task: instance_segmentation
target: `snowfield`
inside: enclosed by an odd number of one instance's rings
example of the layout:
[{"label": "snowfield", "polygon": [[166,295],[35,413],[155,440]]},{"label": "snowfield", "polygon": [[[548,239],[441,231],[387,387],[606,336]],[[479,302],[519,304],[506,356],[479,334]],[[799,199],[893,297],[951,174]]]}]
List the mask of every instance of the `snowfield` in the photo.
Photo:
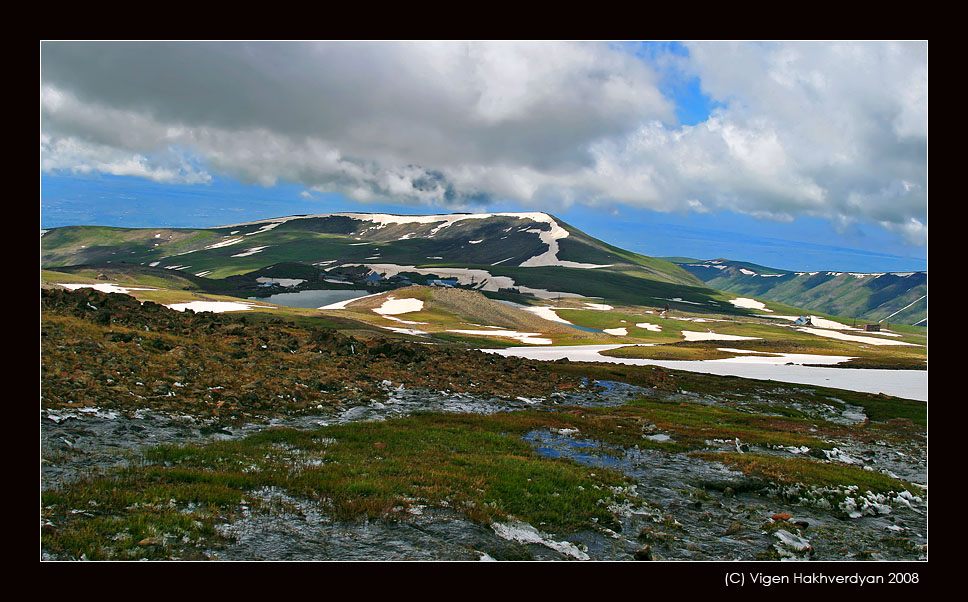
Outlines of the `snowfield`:
[{"label": "snowfield", "polygon": [[[883,393],[909,399],[927,401],[927,370],[894,370],[837,368],[831,366],[851,358],[842,356],[830,356],[803,354],[782,354],[776,357],[750,356],[716,360],[692,361],[673,361],[627,358],[617,358],[601,355],[602,351],[628,346],[621,344],[541,347],[515,347],[504,349],[481,349],[485,352],[548,361],[566,358],[572,361],[601,362],[636,365],[654,365],[668,368],[709,374],[735,376],[754,379],[821,386],[873,393]],[[826,364],[819,367],[801,364]]]},{"label": "snowfield", "polygon": [[710,331],[705,332],[693,331],[680,331],[686,341],[699,341],[722,340],[726,341],[735,340],[752,340],[759,339],[759,337],[751,337],[745,336],[714,333]]},{"label": "snowfield", "polygon": [[270,306],[259,305],[251,303],[239,302],[211,301],[192,301],[194,302],[169,304],[165,306],[171,309],[182,312],[189,309],[196,313],[201,312],[205,312],[220,313],[232,311],[246,311],[258,308],[272,309]]},{"label": "snowfield", "polygon": [[750,298],[737,298],[729,301],[731,303],[735,306],[740,308],[757,309],[764,311],[770,312],[774,311],[766,308],[765,304]]},{"label": "snowfield", "polygon": [[116,283],[81,284],[75,283],[57,283],[57,285],[67,288],[71,290],[76,290],[80,288],[92,288],[104,293],[116,293],[127,294],[131,291],[144,291],[159,290],[155,288],[138,287],[122,286]]},{"label": "snowfield", "polygon": [[415,312],[422,310],[424,304],[423,300],[411,298],[400,298],[388,297],[386,301],[379,307],[372,310],[374,312],[383,315],[392,315]]}]

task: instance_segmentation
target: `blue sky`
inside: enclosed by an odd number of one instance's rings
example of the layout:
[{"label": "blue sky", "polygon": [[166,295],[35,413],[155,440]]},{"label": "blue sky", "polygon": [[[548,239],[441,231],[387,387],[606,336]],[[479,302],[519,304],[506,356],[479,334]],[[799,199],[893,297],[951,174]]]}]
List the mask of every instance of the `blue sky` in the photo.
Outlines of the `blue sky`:
[{"label": "blue sky", "polygon": [[790,270],[907,271],[927,268],[926,131],[926,44],[855,44],[561,43],[189,44],[47,43],[42,45],[41,228],[85,224],[131,227],[205,227],[296,214],[350,211],[429,214],[457,211],[546,211],[602,240],[648,255],[738,259]]}]

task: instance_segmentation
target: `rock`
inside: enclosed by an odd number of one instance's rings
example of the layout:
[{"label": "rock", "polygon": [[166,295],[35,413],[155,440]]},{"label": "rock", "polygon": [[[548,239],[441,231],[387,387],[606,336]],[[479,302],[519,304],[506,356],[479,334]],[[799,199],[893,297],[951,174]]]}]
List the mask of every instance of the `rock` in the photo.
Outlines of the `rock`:
[{"label": "rock", "polygon": [[634,553],[635,560],[642,561],[651,561],[655,559],[654,555],[652,551],[651,546],[645,545]]},{"label": "rock", "polygon": [[736,493],[733,487],[731,487],[727,486],[723,491],[723,495],[726,497],[733,497]]},{"label": "rock", "polygon": [[772,516],[772,518],[775,522],[779,522],[786,521],[793,517],[791,513],[785,512],[780,512],[782,513],[777,513]]},{"label": "rock", "polygon": [[827,457],[823,450],[819,448],[811,448],[808,453],[809,456],[822,460],[827,460]]},{"label": "rock", "polygon": [[742,530],[744,526],[741,522],[737,521],[733,521],[725,531],[725,535],[732,535],[737,533]]}]

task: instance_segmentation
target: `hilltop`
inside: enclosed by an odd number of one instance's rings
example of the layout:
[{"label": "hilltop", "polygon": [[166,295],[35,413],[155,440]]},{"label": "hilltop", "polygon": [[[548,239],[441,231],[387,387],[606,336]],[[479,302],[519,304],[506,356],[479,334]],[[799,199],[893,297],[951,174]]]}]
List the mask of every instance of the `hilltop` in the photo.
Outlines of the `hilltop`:
[{"label": "hilltop", "polygon": [[699,278],[709,287],[742,295],[771,300],[806,309],[841,316],[893,323],[927,326],[927,272],[871,273],[824,271],[797,272],[777,269],[746,262],[724,259],[701,261],[684,258],[669,258],[682,268]]},{"label": "hilltop", "polygon": [[710,294],[701,281],[673,263],[625,251],[592,237],[546,213],[453,214],[422,216],[344,213],[285,217],[206,229],[126,228],[79,226],[48,229],[42,236],[42,268],[60,268],[90,264],[131,263],[217,280],[249,274],[276,265],[303,266],[297,279],[317,281],[320,286],[337,287],[354,269],[388,278],[401,274],[419,285],[434,277],[456,279],[459,283],[482,291],[520,293],[546,298],[567,295],[645,297],[683,288],[688,295],[699,296]]}]

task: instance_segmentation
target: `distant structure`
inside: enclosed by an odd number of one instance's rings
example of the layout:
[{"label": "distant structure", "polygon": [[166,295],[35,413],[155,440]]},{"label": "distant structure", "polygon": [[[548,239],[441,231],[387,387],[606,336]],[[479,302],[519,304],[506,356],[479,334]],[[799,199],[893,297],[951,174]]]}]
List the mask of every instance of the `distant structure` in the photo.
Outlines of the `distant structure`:
[{"label": "distant structure", "polygon": [[810,316],[801,316],[794,320],[794,324],[799,325],[812,325],[812,320]]},{"label": "distant structure", "polygon": [[865,331],[870,332],[880,332],[881,329],[880,324],[867,324],[865,327]]},{"label": "distant structure", "polygon": [[376,285],[380,283],[383,279],[381,275],[377,272],[373,272],[364,278],[364,283],[367,285]]},{"label": "distant structure", "polygon": [[455,287],[457,283],[457,279],[429,279],[428,282],[429,285],[434,286]]}]

